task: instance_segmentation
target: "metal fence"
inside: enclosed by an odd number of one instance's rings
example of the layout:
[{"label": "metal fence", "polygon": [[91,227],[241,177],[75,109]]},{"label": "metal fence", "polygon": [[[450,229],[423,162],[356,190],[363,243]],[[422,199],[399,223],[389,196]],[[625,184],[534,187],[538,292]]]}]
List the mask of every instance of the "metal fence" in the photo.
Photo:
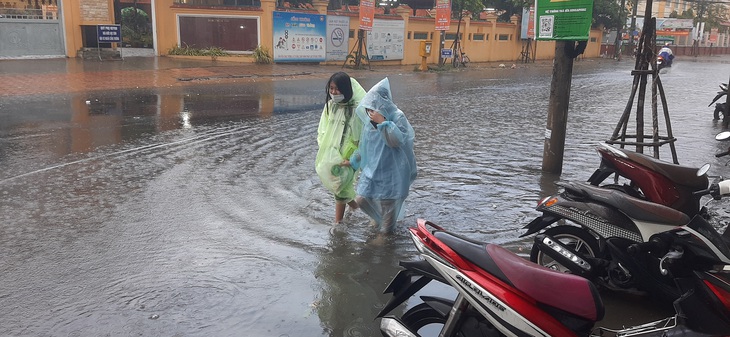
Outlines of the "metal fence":
[{"label": "metal fence", "polygon": [[59,20],[57,6],[43,6],[47,8],[37,9],[28,9],[6,8],[0,8],[0,18],[5,19],[33,20]]}]

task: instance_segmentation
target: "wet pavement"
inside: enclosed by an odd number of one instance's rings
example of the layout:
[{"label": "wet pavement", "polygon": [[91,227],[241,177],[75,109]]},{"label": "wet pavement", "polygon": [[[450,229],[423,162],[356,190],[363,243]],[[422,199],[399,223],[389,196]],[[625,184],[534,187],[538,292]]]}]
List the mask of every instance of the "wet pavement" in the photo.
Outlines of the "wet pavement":
[{"label": "wet pavement", "polygon": [[[632,63],[587,59],[576,63],[573,77],[564,168],[560,177],[540,172],[551,71],[550,64],[518,65],[517,69],[503,69],[490,64],[455,72],[417,73],[410,67],[379,67],[349,72],[368,88],[387,75],[391,81],[394,98],[414,126],[419,174],[411,192],[400,231],[384,247],[367,244],[373,233],[364,214],[355,211],[343,227],[332,228],[333,198],[321,187],[313,168],[316,145],[315,136],[328,76],[342,67],[328,66],[226,64],[156,58],[119,61],[37,60],[0,61],[0,273],[0,336],[85,336],[94,335],[189,336],[380,336],[374,316],[389,298],[381,292],[398,269],[398,260],[411,259],[415,250],[403,229],[423,217],[465,236],[501,244],[524,256],[529,250],[531,238],[518,238],[523,226],[538,215],[533,208],[540,197],[555,191],[555,179],[586,180],[599,162],[593,147],[610,136],[630,94]],[[680,61],[663,77],[680,163],[695,166],[711,162],[713,175],[727,175],[726,162],[713,157],[724,146],[712,138],[723,129],[707,106],[721,82],[730,78],[730,63],[722,59]],[[667,313],[640,299],[626,299],[610,294],[604,297],[609,306],[604,326],[635,325]],[[711,209],[720,216],[719,228],[726,225],[725,203]],[[448,290],[435,287],[426,290],[448,295]]]},{"label": "wet pavement", "polygon": [[[224,61],[198,60],[169,57],[129,57],[122,60],[85,60],[76,58],[66,59],[24,60],[0,60],[0,80],[3,84],[0,96],[59,94],[95,90],[133,89],[144,88],[168,88],[202,84],[239,83],[243,82],[300,79],[307,78],[327,78],[334,72],[343,70],[342,65],[316,66],[301,64],[281,64],[263,65]],[[413,66],[392,66],[385,69],[376,67],[362,72],[392,72],[413,71]]]}]

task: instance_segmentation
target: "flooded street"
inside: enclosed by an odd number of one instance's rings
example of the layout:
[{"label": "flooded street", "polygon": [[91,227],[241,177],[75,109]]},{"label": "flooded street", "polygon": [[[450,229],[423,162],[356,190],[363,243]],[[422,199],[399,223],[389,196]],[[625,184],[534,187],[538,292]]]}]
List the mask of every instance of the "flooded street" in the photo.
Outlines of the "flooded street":
[{"label": "flooded street", "polygon": [[[523,256],[529,253],[533,237],[519,238],[523,226],[540,214],[533,209],[540,197],[555,192],[554,180],[586,180],[600,163],[594,145],[609,139],[629,99],[633,61],[583,60],[574,65],[563,174],[559,176],[542,173],[541,166],[552,69],[551,65],[521,65],[516,69],[484,68],[442,73],[388,73],[395,102],[405,113],[416,131],[416,155],[419,171],[406,205],[406,216],[392,241],[382,247],[367,245],[373,233],[363,212],[356,212],[346,221],[346,231],[330,233],[335,204],[314,173],[317,127],[324,99],[326,79],[300,79],[52,95],[0,97],[0,310],[0,336],[380,336],[375,315],[390,297],[381,292],[398,270],[398,261],[412,259],[415,249],[404,230],[421,217],[467,237],[501,244]],[[730,166],[713,155],[728,146],[713,139],[723,126],[712,118],[713,108],[707,106],[730,76],[730,61],[678,59],[670,73],[662,75],[680,164],[693,166],[712,163],[711,175],[730,175]],[[383,71],[349,71],[367,89],[386,76]],[[642,323],[643,316],[624,310],[625,318],[612,326]],[[726,202],[709,204],[722,216],[719,225],[727,224]]]}]

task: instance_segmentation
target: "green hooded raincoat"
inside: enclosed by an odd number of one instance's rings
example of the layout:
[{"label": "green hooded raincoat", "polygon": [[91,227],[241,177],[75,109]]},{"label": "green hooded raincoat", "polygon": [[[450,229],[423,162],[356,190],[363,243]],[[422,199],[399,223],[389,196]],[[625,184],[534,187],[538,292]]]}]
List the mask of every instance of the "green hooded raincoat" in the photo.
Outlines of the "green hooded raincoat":
[{"label": "green hooded raincoat", "polygon": [[355,170],[350,167],[343,167],[338,164],[347,159],[357,150],[362,128],[362,121],[355,115],[354,111],[366,93],[359,83],[354,78],[350,78],[354,96],[346,103],[336,103],[329,99],[322,112],[318,128],[317,140],[319,148],[315,162],[315,169],[324,186],[333,193],[337,200],[348,202],[355,197],[354,185],[355,175]]}]

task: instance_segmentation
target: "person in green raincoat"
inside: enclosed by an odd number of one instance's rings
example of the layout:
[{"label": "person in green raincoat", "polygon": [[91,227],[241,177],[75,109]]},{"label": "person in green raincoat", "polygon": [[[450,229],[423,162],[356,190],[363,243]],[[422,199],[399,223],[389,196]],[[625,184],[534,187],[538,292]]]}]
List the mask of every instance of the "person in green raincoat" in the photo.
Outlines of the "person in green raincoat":
[{"label": "person in green raincoat", "polygon": [[354,200],[355,196],[354,183],[356,172],[350,165],[348,160],[358,147],[362,126],[362,121],[354,115],[354,111],[366,93],[359,83],[344,72],[337,72],[331,76],[327,84],[327,96],[318,127],[317,141],[319,148],[315,162],[315,169],[323,185],[334,194],[335,202],[335,216],[334,223],[341,223],[344,216],[346,205],[350,205],[351,209],[357,209],[358,205]]}]

